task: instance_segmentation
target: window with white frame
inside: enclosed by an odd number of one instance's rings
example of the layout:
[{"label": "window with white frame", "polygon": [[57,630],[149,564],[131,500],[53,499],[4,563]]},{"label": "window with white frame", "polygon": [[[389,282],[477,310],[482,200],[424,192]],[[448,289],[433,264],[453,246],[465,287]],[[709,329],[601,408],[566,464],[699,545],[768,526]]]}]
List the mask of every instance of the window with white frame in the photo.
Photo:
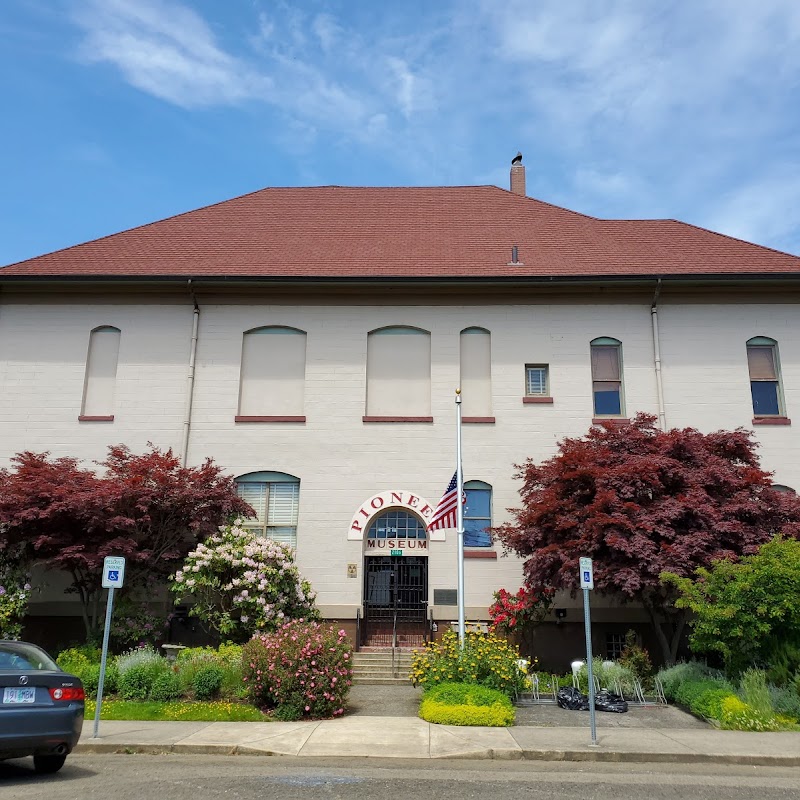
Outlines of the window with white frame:
[{"label": "window with white frame", "polygon": [[266,472],[257,472],[237,477],[236,482],[238,495],[254,509],[255,517],[245,520],[245,527],[273,540],[296,547],[299,504],[299,492],[300,482],[298,478],[284,473]]},{"label": "window with white frame", "polygon": [[525,395],[533,397],[546,397],[550,396],[549,376],[549,365],[539,364],[529,364],[525,366],[526,376],[526,382]]},{"label": "window with white frame", "polygon": [[595,417],[617,417],[624,415],[624,399],[623,395],[621,341],[608,337],[600,337],[590,342],[593,397],[593,408]]},{"label": "window with white frame", "polygon": [[464,546],[469,547],[489,547],[493,544],[490,532],[491,524],[492,488],[490,484],[477,480],[465,481],[464,488],[466,499],[463,512],[464,532]]},{"label": "window with white frame", "polygon": [[81,416],[89,417],[113,419],[115,389],[121,333],[120,329],[112,326],[99,326],[91,331],[87,356]]},{"label": "window with white frame", "polygon": [[755,417],[784,416],[783,400],[778,355],[777,341],[771,338],[759,336],[747,340],[747,354],[753,411]]}]

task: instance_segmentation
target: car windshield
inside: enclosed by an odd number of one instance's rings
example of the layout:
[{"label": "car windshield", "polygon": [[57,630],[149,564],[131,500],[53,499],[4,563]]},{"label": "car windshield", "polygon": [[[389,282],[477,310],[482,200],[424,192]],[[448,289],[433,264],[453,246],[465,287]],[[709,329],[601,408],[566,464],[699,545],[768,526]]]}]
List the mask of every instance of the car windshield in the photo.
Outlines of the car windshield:
[{"label": "car windshield", "polygon": [[41,649],[33,645],[17,642],[0,642],[0,671],[51,671],[59,669],[53,660]]}]

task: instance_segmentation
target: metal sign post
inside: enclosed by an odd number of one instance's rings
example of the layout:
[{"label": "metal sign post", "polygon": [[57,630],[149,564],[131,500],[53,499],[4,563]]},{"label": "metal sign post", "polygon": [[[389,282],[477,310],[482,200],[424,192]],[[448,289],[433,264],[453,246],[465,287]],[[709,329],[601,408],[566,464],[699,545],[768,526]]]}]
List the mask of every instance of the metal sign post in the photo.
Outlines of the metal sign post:
[{"label": "metal sign post", "polygon": [[93,738],[98,738],[99,723],[101,712],[110,630],[113,608],[114,593],[116,588],[121,588],[123,584],[125,568],[125,557],[106,557],[104,561],[102,583],[102,588],[108,588],[108,595],[103,639],[100,672],[99,676],[93,734]]},{"label": "metal sign post", "polygon": [[583,591],[585,632],[587,659],[588,685],[591,737],[591,746],[597,746],[595,708],[595,695],[591,630],[589,591],[594,589],[592,558],[580,558],[580,584]]}]

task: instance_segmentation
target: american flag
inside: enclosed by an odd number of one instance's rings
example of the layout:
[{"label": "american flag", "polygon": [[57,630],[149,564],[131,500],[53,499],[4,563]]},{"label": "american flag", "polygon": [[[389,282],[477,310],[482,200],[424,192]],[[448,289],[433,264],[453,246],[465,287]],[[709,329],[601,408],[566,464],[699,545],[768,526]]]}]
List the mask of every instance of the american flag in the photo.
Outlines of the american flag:
[{"label": "american flag", "polygon": [[453,476],[435,511],[433,516],[427,526],[428,531],[446,528],[455,528],[457,524],[457,500],[458,496],[457,479],[457,471]]}]

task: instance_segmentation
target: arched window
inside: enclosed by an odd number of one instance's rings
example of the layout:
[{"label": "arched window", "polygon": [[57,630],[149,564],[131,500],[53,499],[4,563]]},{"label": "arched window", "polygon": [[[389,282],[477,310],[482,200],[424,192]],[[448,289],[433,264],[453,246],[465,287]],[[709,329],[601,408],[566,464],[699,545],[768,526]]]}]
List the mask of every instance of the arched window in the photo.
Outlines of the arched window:
[{"label": "arched window", "polygon": [[492,416],[491,359],[491,336],[489,331],[479,327],[469,327],[460,332],[460,384],[462,392],[462,414],[465,418],[474,417],[484,418]]},{"label": "arched window", "polygon": [[83,398],[80,418],[111,421],[114,417],[114,399],[121,330],[112,326],[100,326],[91,330],[86,365]]},{"label": "arched window", "polygon": [[489,547],[493,544],[489,530],[491,526],[492,488],[490,484],[478,480],[466,481],[464,487],[466,502],[464,509],[464,547]]},{"label": "arched window", "polygon": [[267,326],[244,332],[242,351],[238,417],[279,416],[303,416],[306,354],[306,332],[292,328],[280,326]]},{"label": "arched window", "polygon": [[778,353],[778,344],[776,340],[768,337],[759,336],[749,339],[746,344],[753,411],[754,417],[780,417],[785,416]]},{"label": "arched window", "polygon": [[300,481],[297,477],[279,472],[252,472],[236,478],[237,492],[255,511],[255,517],[247,520],[244,525],[262,536],[296,547],[299,506],[299,495]]},{"label": "arched window", "polygon": [[772,487],[775,490],[783,493],[792,494],[796,494],[796,492],[793,488],[786,485],[780,484],[773,484]]},{"label": "arched window", "polygon": [[422,540],[426,539],[426,532],[425,525],[414,515],[400,509],[392,509],[378,516],[371,522],[367,534],[367,539],[405,539]]},{"label": "arched window", "polygon": [[624,398],[623,393],[621,341],[608,337],[599,337],[590,342],[593,395],[593,409],[595,417],[616,417],[624,415]]},{"label": "arched window", "polygon": [[431,413],[431,349],[429,332],[409,326],[393,326],[372,331],[368,334],[367,351],[367,383],[366,414],[367,418],[394,417],[429,418]]}]

